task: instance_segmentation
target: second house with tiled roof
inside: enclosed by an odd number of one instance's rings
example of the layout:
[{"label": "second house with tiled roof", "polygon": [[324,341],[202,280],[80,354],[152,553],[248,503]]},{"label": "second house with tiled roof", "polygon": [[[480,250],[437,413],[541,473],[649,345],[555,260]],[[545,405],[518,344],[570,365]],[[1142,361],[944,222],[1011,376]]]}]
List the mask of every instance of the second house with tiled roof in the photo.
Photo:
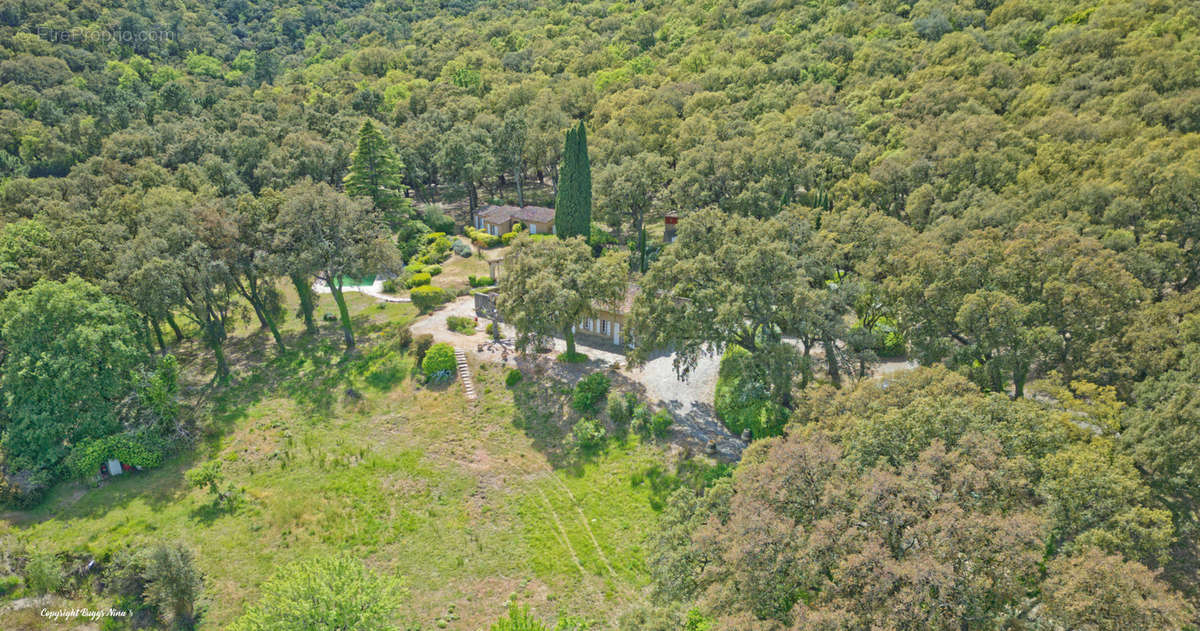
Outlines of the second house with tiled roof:
[{"label": "second house with tiled roof", "polygon": [[481,209],[476,216],[475,227],[495,236],[499,236],[512,231],[514,223],[520,223],[526,227],[530,234],[555,234],[555,209],[537,206],[528,206],[522,207],[506,205],[501,206],[490,205]]}]

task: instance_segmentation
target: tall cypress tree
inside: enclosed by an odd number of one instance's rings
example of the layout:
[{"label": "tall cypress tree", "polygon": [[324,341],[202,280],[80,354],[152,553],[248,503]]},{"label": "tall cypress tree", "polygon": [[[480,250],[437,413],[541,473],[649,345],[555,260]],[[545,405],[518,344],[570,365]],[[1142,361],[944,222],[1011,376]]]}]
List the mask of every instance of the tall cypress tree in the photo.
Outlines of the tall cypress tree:
[{"label": "tall cypress tree", "polygon": [[575,236],[589,237],[590,233],[592,198],[590,164],[588,154],[585,128],[582,120],[575,129],[568,130],[566,137],[556,205],[555,225],[558,236],[565,239]]},{"label": "tall cypress tree", "polygon": [[577,151],[577,158],[579,162],[579,183],[580,207],[579,224],[581,228],[580,234],[586,238],[590,237],[592,209],[592,179],[590,167],[590,159],[588,151],[586,131],[583,121],[579,122],[576,141],[578,146]]}]

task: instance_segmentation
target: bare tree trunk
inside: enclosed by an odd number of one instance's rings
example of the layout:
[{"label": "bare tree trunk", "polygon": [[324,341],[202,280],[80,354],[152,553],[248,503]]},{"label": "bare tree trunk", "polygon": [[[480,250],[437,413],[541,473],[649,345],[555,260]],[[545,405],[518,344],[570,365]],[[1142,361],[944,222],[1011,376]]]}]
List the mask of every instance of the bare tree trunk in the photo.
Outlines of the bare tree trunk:
[{"label": "bare tree trunk", "polygon": [[299,296],[300,310],[305,323],[306,331],[310,334],[316,334],[318,330],[314,318],[314,309],[315,305],[311,286],[306,282],[306,278],[298,274],[292,274],[289,276],[292,281]]},{"label": "bare tree trunk", "polygon": [[341,286],[330,281],[329,286],[332,295],[338,307],[347,351],[352,350],[355,346],[355,342],[350,315],[343,295]]},{"label": "bare tree trunk", "polygon": [[830,337],[824,337],[822,342],[825,352],[827,368],[831,381],[836,387],[840,388],[842,383],[839,365],[837,359],[837,354],[835,342]]},{"label": "bare tree trunk", "polygon": [[168,325],[171,329],[175,337],[176,344],[184,338],[181,329],[171,313],[168,313],[165,318]]},{"label": "bare tree trunk", "polygon": [[152,317],[148,318],[157,343],[162,353],[166,354],[166,348],[160,324],[157,319]]}]

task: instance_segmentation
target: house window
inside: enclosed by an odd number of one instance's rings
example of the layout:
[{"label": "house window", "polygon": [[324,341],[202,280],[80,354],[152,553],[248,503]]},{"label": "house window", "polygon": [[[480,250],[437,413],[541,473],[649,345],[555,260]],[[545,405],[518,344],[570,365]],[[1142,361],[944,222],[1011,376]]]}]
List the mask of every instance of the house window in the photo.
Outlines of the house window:
[{"label": "house window", "polygon": [[609,324],[610,324],[608,320],[600,319],[600,331],[602,335],[608,335],[610,332]]},{"label": "house window", "polygon": [[530,222],[529,226],[530,234],[537,234],[537,229],[536,224]]}]

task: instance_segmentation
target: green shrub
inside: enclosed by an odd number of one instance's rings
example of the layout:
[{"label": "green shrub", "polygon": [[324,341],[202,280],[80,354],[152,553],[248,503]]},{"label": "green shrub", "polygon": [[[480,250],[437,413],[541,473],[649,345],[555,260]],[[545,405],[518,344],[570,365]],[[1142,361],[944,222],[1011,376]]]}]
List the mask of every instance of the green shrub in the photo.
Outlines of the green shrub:
[{"label": "green shrub", "polygon": [[15,591],[20,584],[21,578],[16,575],[7,575],[0,577],[0,596],[5,596]]},{"label": "green shrub", "polygon": [[889,318],[881,318],[875,325],[872,331],[876,341],[874,350],[881,357],[901,357],[906,354],[907,348],[905,339],[896,322]]},{"label": "green shrub", "polygon": [[624,434],[629,428],[633,419],[633,416],[638,404],[637,395],[627,392],[620,396],[611,399],[608,406],[608,412],[610,420],[619,433]]},{"label": "green shrub", "polygon": [[665,438],[674,422],[673,416],[667,410],[663,409],[654,413],[651,417],[646,427],[649,434],[656,438]]},{"label": "green shrub", "polygon": [[505,379],[505,386],[511,389],[521,382],[523,378],[521,371],[515,368],[510,368],[506,374]]},{"label": "green shrub", "polygon": [[568,444],[575,448],[586,451],[593,450],[603,445],[606,437],[606,430],[601,422],[593,418],[584,418],[577,422],[568,435]]},{"label": "green shrub", "polygon": [[54,472],[40,469],[35,469],[18,476],[0,474],[0,503],[22,509],[31,508],[40,503],[56,479]]},{"label": "green shrub", "polygon": [[421,364],[427,352],[433,344],[433,338],[431,334],[423,334],[414,338],[414,355],[417,365]]},{"label": "green shrub", "polygon": [[491,631],[551,631],[551,627],[539,620],[530,613],[527,606],[519,608],[515,602],[510,602],[508,615],[499,619],[490,627]]},{"label": "green shrub", "polygon": [[136,384],[138,401],[147,409],[153,412],[158,421],[155,426],[156,431],[167,433],[174,430],[174,422],[178,415],[179,405],[178,395],[179,389],[179,373],[178,362],[174,355],[167,354],[162,356],[152,370],[143,370],[137,374]]},{"label": "green shrub", "polygon": [[412,262],[421,265],[427,265],[440,263],[449,258],[451,245],[449,239],[444,232],[432,232],[421,236],[422,244]]},{"label": "green shrub", "polygon": [[410,327],[406,325],[402,327],[396,332],[395,341],[399,349],[407,349],[411,344],[413,340],[412,332]]},{"label": "green shrub", "polygon": [[30,591],[39,595],[56,592],[63,586],[66,577],[61,562],[54,554],[46,553],[40,553],[32,556],[25,566],[24,572],[25,584]]},{"label": "green shrub", "polygon": [[388,279],[383,282],[382,287],[382,292],[390,294],[394,294],[398,293],[399,288],[396,279]]},{"label": "green shrub", "polygon": [[437,237],[429,242],[425,247],[422,253],[425,263],[439,263],[447,259],[450,255],[450,240],[445,234],[439,233],[434,233]]},{"label": "green shrub", "polygon": [[410,295],[413,303],[422,313],[426,312],[452,299],[447,291],[442,288],[430,285],[425,285],[413,289]]},{"label": "green shrub", "polygon": [[443,270],[441,266],[437,264],[433,264],[425,267],[424,272],[430,275],[431,277],[439,275]]},{"label": "green shrub", "polygon": [[582,413],[591,413],[604,405],[611,385],[608,377],[604,373],[597,372],[584,377],[577,383],[573,394],[572,407]]},{"label": "green shrub", "polygon": [[471,246],[467,242],[457,238],[455,238],[452,243],[452,251],[459,256],[465,258],[469,258],[473,253]]},{"label": "green shrub", "polygon": [[427,265],[419,263],[415,263],[405,266],[405,270],[411,274],[415,274],[425,272]]},{"label": "green shrub", "polygon": [[422,359],[421,364],[422,371],[428,379],[435,381],[447,379],[453,376],[456,366],[454,349],[451,345],[444,343],[438,343],[429,348]]},{"label": "green shrub", "polygon": [[73,476],[79,479],[89,479],[98,473],[101,465],[110,459],[117,459],[132,466],[143,468],[153,468],[161,465],[168,447],[166,441],[161,435],[148,430],[142,430],[135,432],[125,432],[80,443],[73,448],[67,460],[67,466]]},{"label": "green shrub", "polygon": [[755,439],[781,434],[788,417],[788,410],[769,399],[767,386],[753,378],[751,353],[738,346],[730,346],[722,358],[714,396],[714,407],[717,416],[730,431],[736,436],[749,427]]},{"label": "green shrub", "polygon": [[425,243],[425,236],[431,233],[430,228],[421,221],[411,220],[401,226],[397,238],[397,246],[402,260],[408,262],[418,255]]},{"label": "green shrub", "polygon": [[588,357],[584,354],[579,352],[571,353],[563,352],[556,356],[556,360],[565,363],[585,363],[588,361]]},{"label": "green shrub", "polygon": [[493,322],[488,322],[485,328],[486,334],[490,336],[494,336],[496,331],[496,324]]},{"label": "green shrub", "polygon": [[227,509],[231,511],[236,510],[241,502],[243,491],[232,484],[224,485],[224,475],[221,469],[221,462],[213,460],[205,463],[184,473],[190,487],[197,488],[207,488],[211,496],[215,507]]},{"label": "green shrub", "polygon": [[258,603],[248,606],[244,614],[228,628],[234,631],[289,631],[295,629],[352,629],[356,631],[384,631],[398,628],[393,625],[398,602],[404,601],[405,590],[398,579],[376,573],[347,552],[335,556],[317,557],[283,566],[275,576],[262,585],[260,591],[262,595]]},{"label": "green shrub", "polygon": [[482,276],[470,275],[468,279],[470,287],[488,287],[495,284],[495,280],[489,276]]},{"label": "green shrub", "polygon": [[500,240],[501,244],[506,246],[511,244],[512,241],[517,237],[519,233],[515,231],[511,231],[513,232],[508,232],[501,235]]},{"label": "green shrub", "polygon": [[439,204],[426,204],[423,208],[423,217],[424,221],[433,231],[447,233],[453,232],[455,225],[453,219],[447,215]]},{"label": "green shrub", "polygon": [[475,323],[473,318],[461,316],[450,316],[447,320],[447,326],[449,330],[463,334],[468,335],[474,334],[475,330]]},{"label": "green shrub", "polygon": [[370,386],[378,390],[385,391],[390,389],[404,380],[410,369],[408,362],[400,356],[394,353],[389,353],[374,362],[364,376],[364,381]]},{"label": "green shrub", "polygon": [[673,417],[665,409],[654,413],[646,404],[635,404],[631,417],[631,424],[633,431],[644,437],[663,438],[673,423]]},{"label": "green shrub", "polygon": [[431,274],[424,272],[412,274],[406,281],[406,286],[410,289],[430,284],[431,280]]},{"label": "green shrub", "polygon": [[485,248],[493,248],[501,243],[500,237],[489,234],[487,232],[470,227],[464,231],[468,237],[479,246]]},{"label": "green shrub", "polygon": [[191,628],[194,616],[195,603],[199,596],[202,583],[201,574],[195,564],[193,555],[190,550],[180,544],[169,545],[160,544],[151,551],[146,560],[144,576],[145,582],[144,598],[161,612],[168,612],[175,628]]}]

